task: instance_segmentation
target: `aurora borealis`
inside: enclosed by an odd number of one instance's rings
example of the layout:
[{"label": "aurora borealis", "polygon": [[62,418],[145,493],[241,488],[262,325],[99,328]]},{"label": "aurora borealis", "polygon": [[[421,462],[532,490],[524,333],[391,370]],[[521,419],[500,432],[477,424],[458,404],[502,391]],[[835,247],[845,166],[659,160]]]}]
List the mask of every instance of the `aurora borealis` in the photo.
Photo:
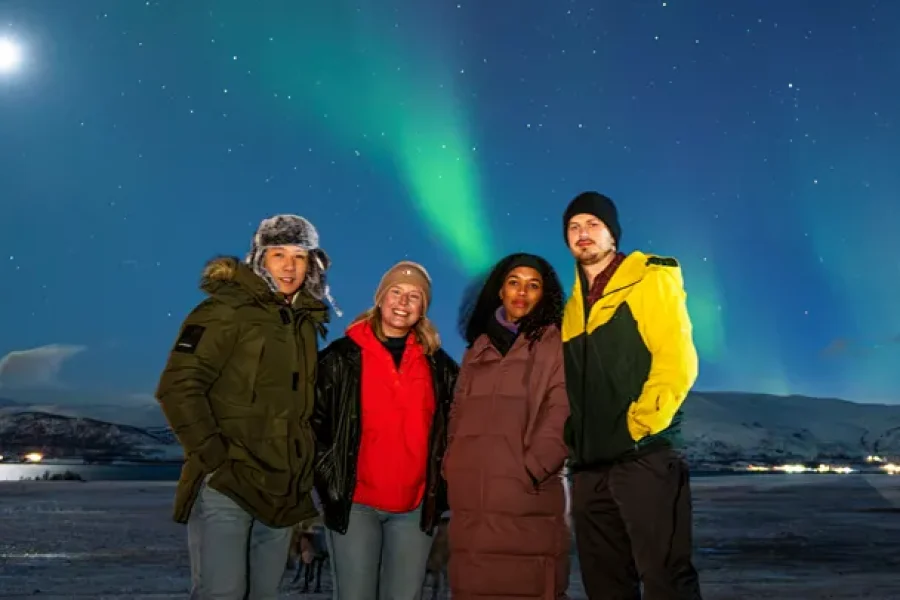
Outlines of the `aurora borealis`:
[{"label": "aurora borealis", "polygon": [[27,61],[15,76],[0,75],[0,194],[0,280],[13,292],[0,296],[0,354],[58,343],[79,350],[60,359],[59,377],[75,386],[96,385],[142,394],[153,386],[178,322],[200,297],[195,285],[204,260],[221,253],[243,254],[261,217],[291,211],[313,220],[334,263],[330,284],[346,316],[331,324],[336,334],[368,303],[382,271],[401,258],[423,262],[435,280],[432,315],[453,355],[463,348],[455,332],[456,307],[467,279],[511,250],[541,253],[571,282],[572,262],[562,242],[560,216],[567,201],[581,190],[596,189],[616,199],[623,220],[623,248],[674,256],[682,263],[702,366],[697,388],[834,396],[863,401],[900,402],[900,312],[900,245],[897,191],[900,187],[897,87],[900,5],[763,1],[709,5],[685,2],[518,2],[513,13],[501,3],[382,1],[307,3],[272,1],[252,10],[237,0],[129,3],[94,0],[65,8],[46,0],[13,0],[0,6],[0,30],[22,42]]},{"label": "aurora borealis", "polygon": [[[274,27],[271,20],[243,21],[238,38],[257,30],[260,43],[251,47],[250,54],[257,57],[264,80],[298,98],[300,107],[294,109],[310,124],[327,115],[320,123],[337,144],[348,145],[387,172],[394,170],[409,202],[445,247],[455,256],[460,267],[471,272],[486,268],[495,257],[480,187],[475,148],[469,134],[464,104],[453,86],[453,76],[439,37],[422,35],[427,26],[438,27],[441,23],[425,10],[409,7],[406,20],[423,28],[412,36],[386,35],[397,23],[389,12],[355,10],[351,4],[338,2],[326,9],[284,10],[284,18]],[[446,208],[452,207],[454,217],[447,219]],[[239,9],[229,15],[240,20]]]}]

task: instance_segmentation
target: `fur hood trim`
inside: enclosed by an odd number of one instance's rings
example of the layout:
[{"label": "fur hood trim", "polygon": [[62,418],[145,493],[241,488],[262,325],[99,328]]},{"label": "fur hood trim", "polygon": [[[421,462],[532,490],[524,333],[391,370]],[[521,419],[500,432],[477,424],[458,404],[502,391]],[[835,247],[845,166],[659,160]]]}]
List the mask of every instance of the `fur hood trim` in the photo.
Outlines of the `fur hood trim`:
[{"label": "fur hood trim", "polygon": [[220,282],[233,281],[237,272],[238,266],[241,262],[237,257],[227,256],[219,256],[208,261],[203,270],[201,280],[202,284],[214,282]]}]

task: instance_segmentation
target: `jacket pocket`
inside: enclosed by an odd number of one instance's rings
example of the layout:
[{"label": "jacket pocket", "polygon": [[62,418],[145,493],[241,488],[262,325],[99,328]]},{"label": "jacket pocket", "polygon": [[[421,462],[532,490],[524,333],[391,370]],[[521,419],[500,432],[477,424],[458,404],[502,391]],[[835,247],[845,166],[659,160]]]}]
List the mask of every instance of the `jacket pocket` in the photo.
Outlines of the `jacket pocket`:
[{"label": "jacket pocket", "polygon": [[227,416],[231,407],[241,408],[254,406],[256,398],[257,382],[266,340],[260,334],[240,343],[234,352],[222,371],[221,378],[214,384],[212,396],[215,402],[213,407],[217,417],[221,415]]},{"label": "jacket pocket", "polygon": [[523,448],[521,446],[517,448],[515,443],[506,436],[504,436],[504,440],[509,450],[510,456],[512,461],[510,465],[518,479],[522,481],[527,492],[532,493],[537,493],[537,488],[536,483],[533,479],[532,474],[528,471],[525,460]]},{"label": "jacket pocket", "polygon": [[314,436],[311,429],[307,426],[301,426],[296,438],[287,440],[299,463],[299,482],[301,493],[307,493],[314,487],[315,473],[315,467],[317,461]]},{"label": "jacket pocket", "polygon": [[254,337],[248,344],[247,350],[243,357],[244,364],[241,367],[242,375],[247,384],[246,393],[239,399],[245,404],[254,404],[256,400],[257,381],[266,345],[266,340],[260,333],[258,337]]},{"label": "jacket pocket", "polygon": [[183,464],[176,491],[173,519],[177,522],[186,524],[193,506],[204,484],[204,476],[202,467],[194,460],[187,458]]}]

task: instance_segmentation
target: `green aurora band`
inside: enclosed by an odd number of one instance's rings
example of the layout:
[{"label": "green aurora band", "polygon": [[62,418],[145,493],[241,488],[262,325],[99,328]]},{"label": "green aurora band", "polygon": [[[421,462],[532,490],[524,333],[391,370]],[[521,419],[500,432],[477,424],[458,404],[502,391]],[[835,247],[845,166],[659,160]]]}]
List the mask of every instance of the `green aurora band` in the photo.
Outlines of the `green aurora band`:
[{"label": "green aurora band", "polygon": [[305,119],[328,128],[343,144],[392,164],[405,184],[420,215],[468,274],[480,272],[495,259],[489,229],[480,196],[480,186],[473,145],[466,133],[465,118],[453,91],[452,73],[439,58],[427,56],[439,42],[424,39],[421,44],[403,44],[393,24],[384,23],[383,14],[349,9],[339,0],[327,8],[302,8],[284,11],[288,16],[275,25],[281,32],[265,42],[261,65],[266,79],[291,96],[295,105],[303,107]]},{"label": "green aurora band", "polygon": [[691,239],[673,243],[684,249],[677,257],[683,266],[688,308],[692,320],[694,341],[698,352],[704,361],[719,363],[723,359],[727,342],[726,337],[725,316],[728,310],[718,282],[723,274],[719,273],[715,263],[704,258],[713,254],[711,242],[696,235],[692,235]]},{"label": "green aurora band", "polygon": [[695,343],[699,354],[706,360],[717,363],[722,357],[725,346],[725,329],[724,325],[722,299],[712,279],[689,273],[684,276],[689,280],[686,286],[688,294],[688,305],[693,326]]},{"label": "green aurora band", "polygon": [[[377,10],[375,4],[358,10],[343,0],[336,0],[326,6],[275,1],[270,10],[256,12],[242,11],[240,3],[227,3],[215,12],[225,23],[240,23],[239,28],[226,27],[215,32],[217,40],[252,46],[254,76],[262,75],[269,98],[275,93],[273,110],[293,110],[305,127],[326,128],[340,144],[378,163],[396,169],[418,212],[438,239],[450,250],[459,267],[469,275],[484,273],[497,258],[481,195],[474,143],[469,138],[465,114],[454,86],[455,70],[448,67],[441,41],[420,32],[448,30],[451,26],[439,22],[432,8],[424,7],[406,23],[394,24],[392,11]],[[689,306],[694,322],[695,341],[704,360],[720,362],[726,346],[723,302],[713,267],[703,262],[701,250],[695,249],[693,269],[686,272]]]}]

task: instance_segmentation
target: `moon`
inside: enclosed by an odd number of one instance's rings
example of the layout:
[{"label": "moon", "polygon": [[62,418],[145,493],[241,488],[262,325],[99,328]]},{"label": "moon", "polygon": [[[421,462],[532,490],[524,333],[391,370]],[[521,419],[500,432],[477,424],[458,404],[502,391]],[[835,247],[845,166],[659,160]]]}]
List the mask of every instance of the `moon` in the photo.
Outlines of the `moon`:
[{"label": "moon", "polygon": [[22,61],[22,50],[20,46],[9,38],[0,38],[0,73],[9,73],[18,69]]}]

